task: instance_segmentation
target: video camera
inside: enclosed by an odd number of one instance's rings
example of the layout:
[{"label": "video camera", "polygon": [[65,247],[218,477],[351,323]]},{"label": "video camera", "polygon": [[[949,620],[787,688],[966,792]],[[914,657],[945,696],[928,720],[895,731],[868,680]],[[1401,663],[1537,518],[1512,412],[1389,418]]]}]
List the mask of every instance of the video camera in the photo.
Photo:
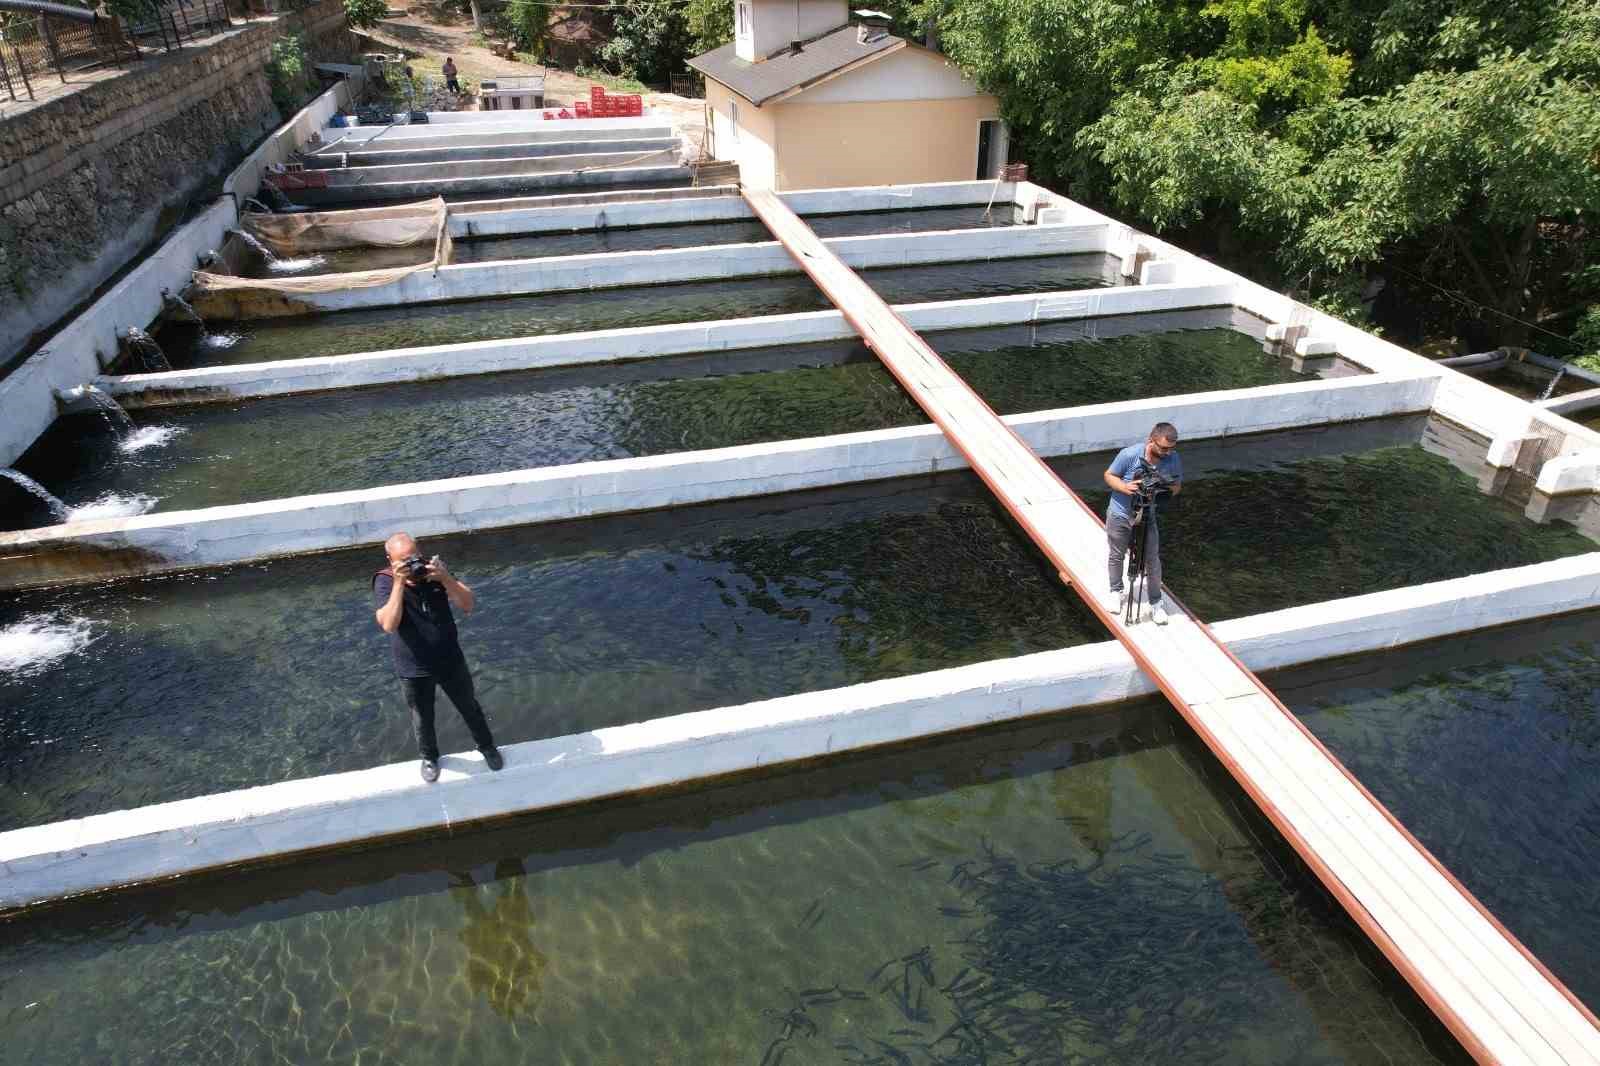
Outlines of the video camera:
[{"label": "video camera", "polygon": [[396,564],[395,570],[404,578],[417,581],[426,580],[429,561],[418,554],[413,554]]},{"label": "video camera", "polygon": [[1161,508],[1172,498],[1172,490],[1175,480],[1168,477],[1142,459],[1129,480],[1139,482],[1139,487],[1135,497],[1141,505]]}]

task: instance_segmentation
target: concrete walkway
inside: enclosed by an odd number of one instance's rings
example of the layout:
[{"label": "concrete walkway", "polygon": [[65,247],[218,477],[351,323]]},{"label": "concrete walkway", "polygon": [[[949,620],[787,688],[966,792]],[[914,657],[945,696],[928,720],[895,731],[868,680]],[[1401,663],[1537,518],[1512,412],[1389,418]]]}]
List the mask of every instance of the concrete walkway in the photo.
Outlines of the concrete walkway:
[{"label": "concrete walkway", "polygon": [[1106,605],[1104,529],[1097,517],[887,305],[770,190],[746,190],[752,208],[953,444],[1046,555],[1375,943],[1476,1060],[1505,1063],[1600,1063],[1600,1024],[1301,724],[1204,626],[1176,604],[1171,625],[1127,625]]}]

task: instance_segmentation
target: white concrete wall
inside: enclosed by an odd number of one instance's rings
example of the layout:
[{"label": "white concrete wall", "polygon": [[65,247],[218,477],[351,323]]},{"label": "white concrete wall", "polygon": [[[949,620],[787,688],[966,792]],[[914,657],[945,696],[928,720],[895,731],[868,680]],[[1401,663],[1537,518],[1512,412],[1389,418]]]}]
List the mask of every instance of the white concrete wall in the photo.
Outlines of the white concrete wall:
[{"label": "white concrete wall", "polygon": [[[850,339],[856,335],[838,311],[824,311],[697,323],[640,327],[441,345],[305,359],[98,378],[93,382],[128,408],[234,400],[467,375]],[[913,328],[924,330],[958,329],[1128,315],[1225,305],[1231,294],[1228,285],[1115,287],[904,305],[894,308]]]},{"label": "white concrete wall", "polygon": [[[414,272],[391,284],[295,295],[296,302],[325,312],[507,295],[570,291],[794,273],[799,271],[785,247],[775,242],[766,242],[462,264]],[[1098,252],[1105,246],[1106,227],[1031,226],[831,238],[824,242],[850,267],[862,268]]]},{"label": "white concrete wall", "polygon": [[[399,526],[423,537],[910,476],[965,468],[965,460],[934,425],[498,473],[206,509],[68,524],[0,535],[0,588],[92,581],[129,573],[154,573],[380,542]],[[1026,443],[1046,457],[1108,450],[1143,435],[1153,421],[1164,418],[1181,423],[1186,439],[1203,439],[1427,411],[1436,379],[1359,377],[1106,404],[1004,417]]]},{"label": "white concrete wall", "polygon": [[954,64],[942,55],[911,45],[858,69],[828,80],[789,99],[806,104],[950,99],[980,96],[977,86],[962,74]]},{"label": "white concrete wall", "polygon": [[131,326],[146,327],[163,311],[162,290],[180,292],[188,283],[200,254],[221,247],[223,234],[238,221],[232,199],[225,196],[175,232],[158,250],[128,273],[106,293],[0,383],[0,466],[10,466],[49,426],[58,414],[54,391],[92,382],[118,353],[118,337]]},{"label": "white concrete wall", "polygon": [[[550,809],[1071,709],[1093,708],[1155,691],[1118,643],[1102,643],[505,746],[506,768],[491,774],[475,753],[445,757],[437,785],[420,783],[413,762],[289,782],[0,833],[0,910],[163,878],[513,814]],[[1600,553],[1220,623],[1213,630],[1253,670],[1267,670],[1591,607],[1600,595]]]},{"label": "white concrete wall", "polygon": [[517,144],[549,144],[576,141],[598,141],[671,138],[675,132],[669,124],[632,125],[602,128],[565,121],[542,121],[538,127],[505,129],[485,129],[456,126],[434,130],[427,126],[390,127],[386,134],[383,127],[326,128],[322,131],[323,147],[316,150],[318,154],[336,154],[346,152],[358,157],[364,152],[448,149],[477,146],[501,146]]},{"label": "white concrete wall", "polygon": [[319,170],[331,188],[400,182],[430,182],[456,179],[557,173],[561,172],[662,165],[676,160],[679,145],[675,139],[670,141],[618,142],[616,149],[567,155],[533,155],[505,158],[458,158],[429,161],[420,160]]},{"label": "white concrete wall", "polygon": [[311,101],[248,156],[224,181],[223,193],[234,198],[236,206],[259,191],[262,173],[271,165],[285,162],[317,133],[321,133],[328,120],[342,108],[349,107],[353,99],[359,95],[364,77],[338,82]]}]

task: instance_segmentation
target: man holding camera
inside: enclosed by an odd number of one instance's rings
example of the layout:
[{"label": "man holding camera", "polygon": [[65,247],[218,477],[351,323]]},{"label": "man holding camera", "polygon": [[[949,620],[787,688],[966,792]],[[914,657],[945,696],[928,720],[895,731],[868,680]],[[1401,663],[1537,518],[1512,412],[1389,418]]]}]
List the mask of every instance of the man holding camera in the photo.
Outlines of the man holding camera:
[{"label": "man holding camera", "polygon": [[437,781],[439,754],[434,721],[435,692],[441,686],[464,720],[488,768],[498,772],[504,764],[475,693],[470,671],[458,640],[452,605],[469,614],[476,606],[473,590],[455,578],[437,555],[425,560],[411,535],[397,532],[384,543],[389,567],[373,576],[373,599],[377,624],[390,635],[394,664],[409,709],[421,759],[421,776],[426,783]]},{"label": "man holding camera", "polygon": [[1112,493],[1106,516],[1106,527],[1109,551],[1109,577],[1112,607],[1119,611],[1125,608],[1124,561],[1138,528],[1135,524],[1136,511],[1141,513],[1141,522],[1149,524],[1145,544],[1146,578],[1151,619],[1158,625],[1166,625],[1170,618],[1162,605],[1162,570],[1159,552],[1159,532],[1156,519],[1158,501],[1181,491],[1182,467],[1177,451],[1178,433],[1171,423],[1159,422],[1152,429],[1146,441],[1121,449],[1103,475]]}]

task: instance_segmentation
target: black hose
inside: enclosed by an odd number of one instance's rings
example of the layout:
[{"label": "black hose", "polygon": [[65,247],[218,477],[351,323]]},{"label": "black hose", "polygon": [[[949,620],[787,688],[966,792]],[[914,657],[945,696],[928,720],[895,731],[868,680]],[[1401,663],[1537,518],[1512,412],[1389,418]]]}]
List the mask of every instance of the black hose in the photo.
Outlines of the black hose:
[{"label": "black hose", "polygon": [[63,18],[86,23],[93,23],[99,18],[97,12],[89,9],[66,4],[49,2],[45,0],[0,0],[0,11],[15,11]]}]

